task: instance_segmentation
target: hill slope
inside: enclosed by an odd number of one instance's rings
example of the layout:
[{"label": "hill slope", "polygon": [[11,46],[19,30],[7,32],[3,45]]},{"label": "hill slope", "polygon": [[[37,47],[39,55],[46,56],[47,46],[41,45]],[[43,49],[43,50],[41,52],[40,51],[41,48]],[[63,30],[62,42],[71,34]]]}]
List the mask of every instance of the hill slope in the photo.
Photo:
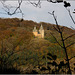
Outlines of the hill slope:
[{"label": "hill slope", "polygon": [[[0,55],[0,58],[2,58],[4,62],[3,61],[4,66],[6,62],[7,66],[12,67],[12,66],[16,68],[16,63],[19,66],[17,67],[19,70],[19,68],[23,70],[23,69],[25,70],[24,73],[31,71],[34,67],[38,65],[38,62],[41,66],[41,64],[45,64],[46,62],[46,60],[41,58],[43,58],[43,56],[46,56],[49,51],[52,55],[56,55],[58,59],[57,60],[59,63],[60,61],[58,60],[64,60],[65,58],[65,53],[64,51],[58,44],[55,40],[50,33],[50,32],[53,33],[53,34],[57,39],[61,45],[62,45],[59,33],[55,30],[53,26],[57,27],[56,26],[56,25],[48,23],[43,22],[37,23],[32,21],[24,20],[21,22],[20,21],[18,18],[14,18],[10,19],[11,18],[4,19],[0,18],[0,52],[2,52],[2,55]],[[36,24],[36,26],[38,30],[41,24],[43,25],[45,32],[45,37],[44,39],[34,38],[34,36],[32,32],[33,29]],[[63,36],[64,38],[74,33],[75,33],[75,30],[73,30],[67,27],[64,27],[63,32]],[[69,58],[75,55],[75,44],[70,47],[68,49],[67,47]],[[73,42],[75,42],[75,36],[74,36],[70,38],[66,41],[65,42],[66,46]],[[28,68],[30,65],[31,67],[28,70]],[[62,27],[61,25],[60,27]],[[1,62],[0,64],[1,66]]]}]

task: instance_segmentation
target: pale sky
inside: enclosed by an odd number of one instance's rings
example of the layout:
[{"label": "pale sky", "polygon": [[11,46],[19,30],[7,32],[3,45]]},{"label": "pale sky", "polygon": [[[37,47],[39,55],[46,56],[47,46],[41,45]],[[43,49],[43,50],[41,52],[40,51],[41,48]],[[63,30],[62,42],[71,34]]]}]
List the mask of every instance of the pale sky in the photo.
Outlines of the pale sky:
[{"label": "pale sky", "polygon": [[[21,8],[24,14],[24,19],[27,20],[32,20],[36,22],[45,22],[55,24],[54,18],[52,17],[53,16],[47,13],[50,12],[55,11],[55,15],[57,16],[58,24],[64,26],[70,27],[71,26],[75,28],[75,23],[74,25],[70,17],[69,16],[68,12],[65,8],[63,3],[53,3],[45,1],[42,1],[41,4],[41,8],[37,7],[35,7],[28,2],[27,1],[23,1]],[[4,14],[5,12],[3,9],[1,2],[0,4],[0,12],[3,12],[2,13],[1,15],[1,13],[0,13],[0,17],[5,18],[13,18],[14,17],[21,18],[21,14],[17,14],[10,16],[6,14]],[[74,19],[75,21],[75,14],[72,13],[74,11],[75,7],[75,1],[69,1],[71,4],[71,8],[70,6],[71,13]],[[6,4],[9,5],[9,4],[13,6],[17,6],[17,2],[15,1],[7,1]]]}]

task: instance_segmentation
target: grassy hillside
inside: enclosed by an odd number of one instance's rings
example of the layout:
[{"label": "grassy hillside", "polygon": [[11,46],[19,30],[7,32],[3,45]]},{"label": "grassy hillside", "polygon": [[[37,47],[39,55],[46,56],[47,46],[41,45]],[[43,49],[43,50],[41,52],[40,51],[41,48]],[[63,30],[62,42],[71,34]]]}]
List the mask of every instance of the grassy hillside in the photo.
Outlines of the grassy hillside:
[{"label": "grassy hillside", "polygon": [[[60,43],[61,44],[62,44],[60,38],[59,34],[57,32],[54,28],[53,26],[57,27],[56,26],[56,25],[48,23],[42,22],[38,23],[31,21],[27,20],[23,20],[21,23],[20,19],[16,18],[9,19],[11,18],[4,19],[0,18],[0,63],[1,67],[10,68],[12,68],[12,67],[18,70],[20,70],[20,73],[31,73],[32,70],[35,70],[39,72],[37,73],[45,73],[41,71],[38,68],[39,64],[40,65],[46,66],[47,64],[47,60],[42,58],[47,56],[48,53],[52,53],[50,54],[58,56],[57,57],[57,58],[56,62],[60,63],[60,61],[65,60],[65,54],[64,50],[60,47],[56,41],[50,33],[51,32],[57,39]],[[41,24],[43,25],[45,32],[45,37],[44,39],[34,38],[34,36],[32,32],[33,29],[36,24],[36,26],[38,30]],[[64,27],[63,32],[63,36],[64,38],[74,33],[75,33],[75,30],[69,29],[71,28]],[[69,57],[69,58],[73,57],[75,54],[75,44],[73,45],[68,48],[67,49]],[[66,46],[73,42],[75,42],[75,36],[74,36],[70,38],[66,41],[65,40]],[[74,58],[71,62],[71,64],[73,60],[74,62],[75,60]],[[44,72],[47,73],[49,72]],[[60,27],[62,27],[61,25]],[[9,67],[8,66],[9,64]]]}]

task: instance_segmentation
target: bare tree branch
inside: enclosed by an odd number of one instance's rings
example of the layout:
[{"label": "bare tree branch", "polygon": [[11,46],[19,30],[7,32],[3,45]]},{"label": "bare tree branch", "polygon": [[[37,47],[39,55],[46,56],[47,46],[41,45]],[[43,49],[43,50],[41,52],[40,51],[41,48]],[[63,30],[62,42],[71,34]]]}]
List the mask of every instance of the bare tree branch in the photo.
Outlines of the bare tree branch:
[{"label": "bare tree branch", "polygon": [[40,0],[38,0],[38,2],[37,3],[33,2],[32,2],[29,0],[28,0],[30,3],[31,4],[35,7],[40,7],[41,9],[41,4]]},{"label": "bare tree branch", "polygon": [[[60,35],[63,46],[60,45],[62,44],[59,44],[59,43],[55,37],[53,36],[59,45],[59,46],[61,46],[65,51],[66,57],[67,65],[69,69],[69,73],[72,74],[70,67],[69,59],[68,56],[67,51],[67,47],[69,47],[75,43],[73,43],[71,44],[66,47],[65,45],[65,41],[64,41],[62,32],[61,29],[63,29],[59,27],[57,20],[55,16],[54,11],[52,13],[48,12],[48,13],[52,15],[55,21],[56,25],[56,26],[58,29],[58,31],[55,27],[55,31],[56,29]],[[72,36],[67,37],[66,39],[70,37]]]},{"label": "bare tree branch", "polygon": [[[7,14],[11,16],[12,15],[16,14],[17,13],[21,13],[23,18],[24,13],[23,15],[23,13],[20,7],[21,7],[22,1],[23,0],[18,0],[18,6],[16,7],[10,6],[10,7],[7,5],[5,5],[4,1],[1,1],[2,4],[4,8],[3,9]],[[12,12],[11,13],[11,8],[15,8],[16,9]],[[21,12],[16,12],[19,10]]]},{"label": "bare tree branch", "polygon": [[75,22],[71,14],[70,9],[67,9],[67,10],[69,13],[70,17],[72,20],[75,25]]},{"label": "bare tree branch", "polygon": [[70,25],[71,29],[75,30],[75,28],[74,28],[71,26]]},{"label": "bare tree branch", "polygon": [[67,48],[73,45],[74,43],[75,45],[75,42],[74,42],[69,45],[65,47]]},{"label": "bare tree branch", "polygon": [[59,32],[59,30],[54,26],[53,26],[56,31]]},{"label": "bare tree branch", "polygon": [[[4,13],[0,12],[2,14],[7,14],[11,16],[15,14],[20,13],[21,13],[23,19],[24,16],[24,12],[23,14],[21,7],[23,0],[17,0],[18,2],[18,6],[16,7],[10,5],[6,5],[5,2],[8,0],[1,0],[1,2],[3,6],[2,10],[3,9],[6,13]],[[29,0],[27,1],[31,2],[29,3],[36,7],[40,7],[41,9],[41,0],[37,0],[37,4],[36,2],[32,2]],[[14,10],[12,12],[11,9],[14,8]],[[18,12],[18,11],[19,11],[20,12]]]},{"label": "bare tree branch", "polygon": [[63,48],[63,47],[57,40],[55,36],[51,33],[50,33],[59,45],[60,46]]},{"label": "bare tree branch", "polygon": [[75,34],[73,34],[69,36],[64,39],[64,41],[71,37],[75,35]]},{"label": "bare tree branch", "polygon": [[75,56],[74,56],[69,59],[69,60],[73,59]]},{"label": "bare tree branch", "polygon": [[64,28],[64,26],[60,28],[63,33]]},{"label": "bare tree branch", "polygon": [[52,15],[56,23],[57,29],[58,27],[58,32],[61,33],[60,28],[58,24],[57,20],[54,14],[55,11],[51,12],[53,13],[47,12]]}]

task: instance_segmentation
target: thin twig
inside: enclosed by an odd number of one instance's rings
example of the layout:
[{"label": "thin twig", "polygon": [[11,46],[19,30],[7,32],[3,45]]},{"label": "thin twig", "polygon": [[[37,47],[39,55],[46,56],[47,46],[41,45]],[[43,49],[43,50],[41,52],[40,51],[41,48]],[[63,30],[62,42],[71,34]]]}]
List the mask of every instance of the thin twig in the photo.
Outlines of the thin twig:
[{"label": "thin twig", "polygon": [[40,0],[38,0],[38,2],[37,3],[33,2],[32,2],[29,0],[28,0],[30,3],[31,4],[35,7],[40,7],[41,9],[41,4]]},{"label": "thin twig", "polygon": [[75,24],[75,22],[71,14],[70,9],[67,9],[67,10],[69,13],[70,17],[74,24]]},{"label": "thin twig", "polygon": [[75,34],[73,34],[69,36],[64,39],[64,41],[71,37],[75,35]]},{"label": "thin twig", "polygon": [[67,48],[73,45],[74,43],[75,45],[75,42],[74,42],[69,45],[65,47]]},{"label": "thin twig", "polygon": [[63,48],[63,46],[59,43],[54,35],[50,32],[50,33],[59,45]]},{"label": "thin twig", "polygon": [[74,56],[69,59],[69,60],[73,59],[75,56]]}]

